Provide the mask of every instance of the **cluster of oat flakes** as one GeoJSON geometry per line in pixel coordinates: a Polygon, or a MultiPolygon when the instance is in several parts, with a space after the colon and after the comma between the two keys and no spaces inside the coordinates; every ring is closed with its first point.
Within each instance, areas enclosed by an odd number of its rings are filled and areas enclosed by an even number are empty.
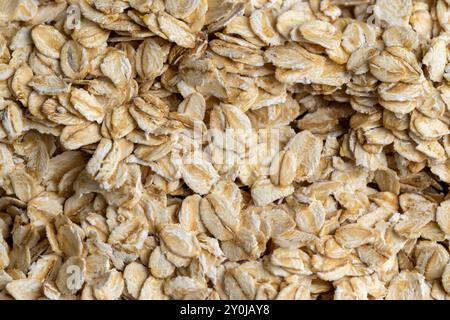
{"type": "Polygon", "coordinates": [[[447,48],[450,40],[450,0],[52,0],[0,0],[0,298],[33,299],[450,299],[450,200],[447,195],[450,179],[450,71],[447,48]]]}

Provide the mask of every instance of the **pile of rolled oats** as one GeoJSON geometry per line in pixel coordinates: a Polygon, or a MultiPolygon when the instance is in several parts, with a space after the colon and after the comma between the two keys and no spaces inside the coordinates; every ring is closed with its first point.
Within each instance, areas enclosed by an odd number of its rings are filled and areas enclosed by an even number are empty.
{"type": "Polygon", "coordinates": [[[450,299],[450,195],[450,51],[450,0],[5,0],[0,0],[0,299],[450,299]]]}

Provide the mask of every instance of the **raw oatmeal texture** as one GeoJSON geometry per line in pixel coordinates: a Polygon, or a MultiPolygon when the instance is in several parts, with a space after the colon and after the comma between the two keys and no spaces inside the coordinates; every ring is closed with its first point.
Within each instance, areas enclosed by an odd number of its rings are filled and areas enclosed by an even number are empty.
{"type": "Polygon", "coordinates": [[[288,299],[450,299],[450,63],[450,0],[0,0],[0,299],[288,299]]]}

